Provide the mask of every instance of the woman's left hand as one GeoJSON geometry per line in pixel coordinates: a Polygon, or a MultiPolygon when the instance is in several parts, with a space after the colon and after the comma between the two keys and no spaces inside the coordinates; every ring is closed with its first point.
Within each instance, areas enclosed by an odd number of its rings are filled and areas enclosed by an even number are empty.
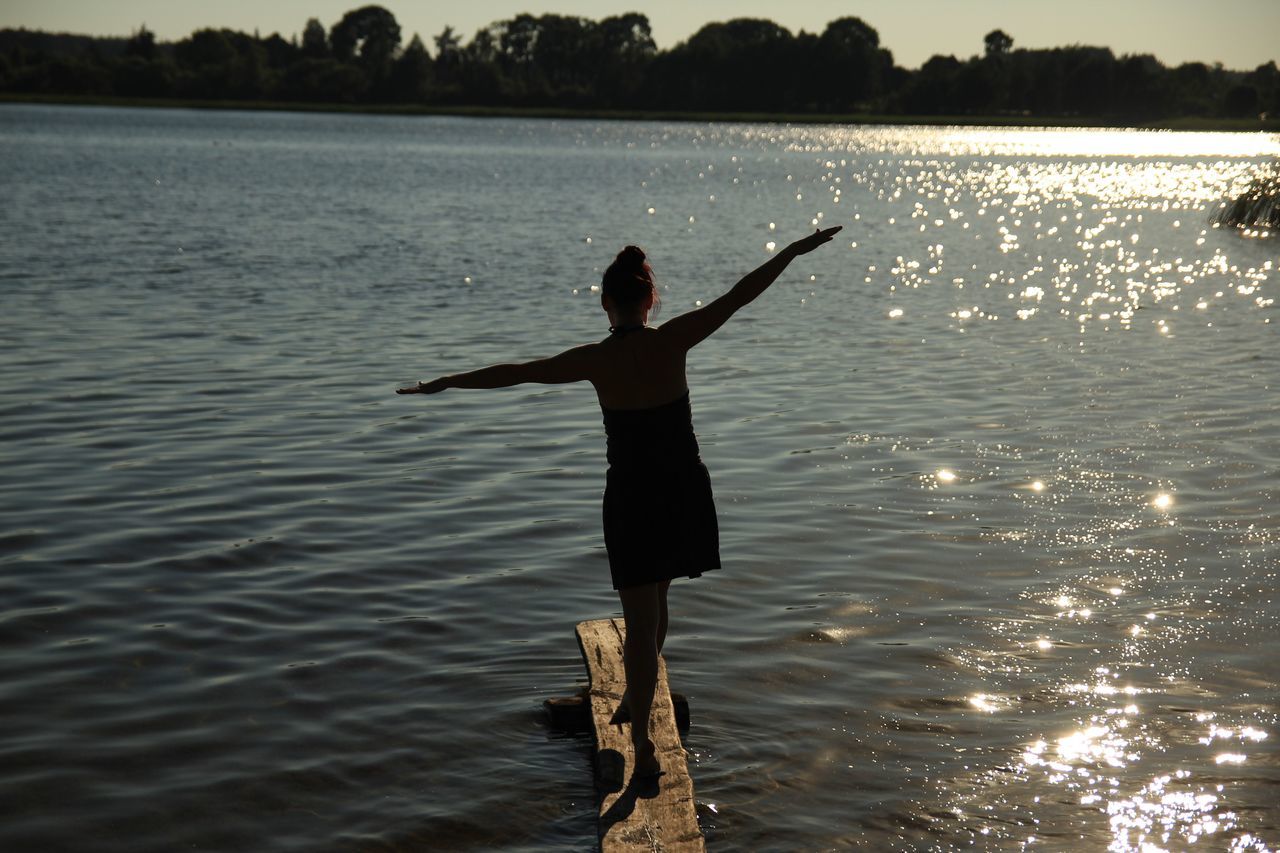
{"type": "Polygon", "coordinates": [[[433,394],[438,393],[444,390],[448,387],[444,378],[438,378],[427,383],[420,382],[413,386],[397,389],[396,394],[433,394]]]}
{"type": "Polygon", "coordinates": [[[816,229],[814,233],[793,243],[789,247],[794,254],[799,255],[806,254],[833,239],[835,234],[842,230],[842,225],[826,229],[816,229]]]}

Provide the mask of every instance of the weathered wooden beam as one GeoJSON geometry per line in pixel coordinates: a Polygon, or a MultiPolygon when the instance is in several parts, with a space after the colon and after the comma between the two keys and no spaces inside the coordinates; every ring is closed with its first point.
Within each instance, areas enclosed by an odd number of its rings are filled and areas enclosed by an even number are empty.
{"type": "Polygon", "coordinates": [[[577,636],[590,678],[588,696],[596,744],[596,783],[601,795],[598,829],[601,853],[629,853],[663,851],[690,853],[705,851],[705,844],[697,823],[692,783],[676,723],[676,715],[667,681],[665,662],[659,657],[659,670],[649,728],[664,774],[656,779],[635,780],[632,775],[634,760],[629,723],[615,724],[611,722],[626,686],[621,652],[626,629],[622,620],[585,621],[577,626],[577,636]]]}

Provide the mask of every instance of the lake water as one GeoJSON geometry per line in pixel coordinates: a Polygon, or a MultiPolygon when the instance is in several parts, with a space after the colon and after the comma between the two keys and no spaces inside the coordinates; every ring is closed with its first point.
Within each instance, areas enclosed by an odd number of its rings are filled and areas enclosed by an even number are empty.
{"type": "Polygon", "coordinates": [[[725,570],[673,585],[669,670],[693,710],[687,745],[701,825],[712,851],[946,849],[1275,850],[1280,844],[1280,600],[1278,240],[1211,228],[1210,214],[1280,152],[1277,135],[500,120],[0,106],[0,454],[0,639],[0,848],[7,850],[589,850],[596,840],[590,738],[551,731],[540,704],[585,682],[573,624],[618,613],[599,530],[605,439],[589,386],[536,386],[398,397],[395,386],[498,361],[541,357],[606,334],[593,284],[624,242],[650,250],[668,318],[716,295],[816,222],[846,228],[689,356],[695,422],[717,494],[725,570]]]}

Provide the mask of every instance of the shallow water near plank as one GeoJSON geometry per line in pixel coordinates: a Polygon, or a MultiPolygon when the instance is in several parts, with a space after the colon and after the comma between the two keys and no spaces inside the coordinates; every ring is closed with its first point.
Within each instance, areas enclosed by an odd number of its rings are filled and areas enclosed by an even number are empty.
{"type": "Polygon", "coordinates": [[[1276,135],[495,120],[4,106],[0,108],[1,328],[0,610],[0,784],[6,792],[3,849],[589,850],[596,836],[589,739],[550,730],[540,704],[583,683],[573,624],[618,613],[602,545],[603,429],[590,387],[542,386],[398,398],[395,386],[489,363],[547,355],[606,334],[594,284],[623,243],[646,246],[663,286],[662,320],[711,298],[815,224],[845,227],[689,357],[695,423],[717,496],[724,570],[672,585],[671,685],[691,700],[688,746],[701,826],[712,850],[989,848],[1274,849],[1280,842],[1277,664],[1280,417],[1275,406],[1277,241],[1211,228],[1208,217],[1280,151],[1276,135]]]}

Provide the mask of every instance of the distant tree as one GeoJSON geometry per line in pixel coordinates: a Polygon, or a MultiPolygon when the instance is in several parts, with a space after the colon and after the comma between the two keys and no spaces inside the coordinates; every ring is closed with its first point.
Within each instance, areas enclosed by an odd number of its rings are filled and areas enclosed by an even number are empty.
{"type": "Polygon", "coordinates": [[[1011,53],[1014,39],[1000,29],[989,32],[984,38],[984,55],[981,61],[970,61],[962,72],[957,93],[960,99],[960,108],[967,113],[980,113],[997,114],[1009,111],[1014,72],[1011,53]]]}
{"type": "Polygon", "coordinates": [[[1212,110],[1212,98],[1210,94],[1212,86],[1212,75],[1208,66],[1200,62],[1189,62],[1180,65],[1170,71],[1166,72],[1169,77],[1176,102],[1175,112],[1186,114],[1206,114],[1212,110]]]}
{"type": "Polygon", "coordinates": [[[898,109],[909,114],[922,115],[943,115],[956,112],[955,97],[957,78],[963,65],[953,56],[934,55],[922,65],[918,72],[911,76],[899,96],[898,109]]]}
{"type": "Polygon", "coordinates": [[[597,26],[599,57],[596,64],[598,69],[596,91],[602,105],[611,107],[634,106],[646,75],[657,51],[652,35],[649,19],[644,14],[629,13],[602,19],[597,26]]]}
{"type": "Polygon", "coordinates": [[[390,94],[395,101],[416,103],[426,101],[429,95],[433,65],[430,55],[419,36],[415,34],[401,55],[394,61],[391,73],[390,94]]]}
{"type": "Polygon", "coordinates": [[[461,42],[455,30],[450,26],[446,26],[443,31],[432,39],[437,47],[437,58],[443,57],[447,55],[457,53],[461,47],[461,42]]]}
{"type": "Polygon", "coordinates": [[[452,63],[449,67],[453,69],[453,83],[443,82],[440,77],[441,64],[439,55],[436,60],[437,76],[437,91],[445,100],[486,105],[507,103],[507,86],[498,62],[498,44],[492,28],[481,28],[468,45],[454,50],[452,63]]]}
{"type": "Polygon", "coordinates": [[[1180,87],[1192,88],[1198,90],[1203,90],[1210,85],[1211,80],[1209,67],[1202,62],[1189,62],[1176,67],[1173,72],[1175,80],[1180,87]]]}
{"type": "Polygon", "coordinates": [[[604,42],[597,23],[584,18],[552,14],[537,16],[525,13],[493,24],[478,34],[468,52],[469,73],[474,74],[479,63],[492,62],[505,99],[514,103],[538,104],[555,103],[574,106],[584,106],[593,103],[599,78],[604,70],[604,42]]]}
{"type": "Polygon", "coordinates": [[[266,50],[258,39],[237,32],[232,42],[237,54],[231,63],[227,73],[225,96],[234,99],[253,100],[265,96],[270,85],[270,77],[267,67],[266,50]]]}
{"type": "Polygon", "coordinates": [[[956,76],[952,93],[951,107],[953,111],[965,114],[981,115],[998,113],[1004,109],[1003,86],[1005,70],[990,63],[974,59],[965,63],[956,76]]]}
{"type": "Polygon", "coordinates": [[[468,65],[482,64],[496,65],[499,57],[499,45],[493,27],[479,29],[465,49],[456,47],[451,51],[456,62],[464,58],[468,65]]]}
{"type": "Polygon", "coordinates": [[[1258,94],[1259,107],[1264,111],[1274,111],[1280,114],[1280,72],[1275,61],[1269,61],[1244,76],[1243,83],[1254,87],[1258,94]]]}
{"type": "Polygon", "coordinates": [[[278,84],[277,94],[285,100],[348,103],[357,101],[368,88],[369,82],[366,76],[358,67],[329,58],[318,59],[304,58],[290,66],[283,74],[278,84]]]}
{"type": "Polygon", "coordinates": [[[1259,109],[1259,103],[1258,92],[1253,86],[1244,84],[1234,86],[1227,91],[1223,103],[1223,111],[1226,116],[1239,118],[1257,116],[1259,109]]]}
{"type": "Polygon", "coordinates": [[[157,58],[157,48],[154,34],[143,25],[130,37],[127,43],[125,53],[129,56],[134,56],[149,61],[157,58]]]}
{"type": "Polygon", "coordinates": [[[112,90],[112,81],[99,63],[78,56],[60,55],[47,56],[26,54],[23,66],[14,70],[13,90],[38,93],[75,94],[81,93],[94,94],[109,94],[112,90]]]}
{"type": "Polygon", "coordinates": [[[794,39],[788,30],[770,20],[741,18],[706,24],[684,43],[675,47],[653,65],[654,73],[647,82],[650,96],[662,106],[682,108],[757,111],[778,111],[792,108],[795,102],[787,95],[793,87],[787,71],[795,60],[794,39]]]}
{"type": "Polygon", "coordinates": [[[824,38],[830,41],[837,41],[851,48],[865,47],[870,48],[878,48],[880,44],[878,31],[858,17],[843,17],[829,22],[823,34],[824,38]]]}
{"type": "Polygon", "coordinates": [[[691,47],[705,51],[710,55],[728,56],[736,52],[774,48],[791,40],[791,33],[785,28],[768,19],[738,18],[723,22],[713,22],[704,26],[691,37],[688,43],[691,47]]]}
{"type": "Polygon", "coordinates": [[[1012,48],[1013,44],[1013,38],[1001,30],[997,29],[990,32],[984,37],[985,55],[990,56],[998,56],[1008,54],[1012,48]]]}
{"type": "Polygon", "coordinates": [[[454,89],[460,75],[462,59],[461,41],[455,30],[450,26],[446,26],[441,33],[432,38],[436,46],[435,65],[435,76],[438,84],[452,93],[456,93],[454,89]]]}
{"type": "Polygon", "coordinates": [[[538,75],[547,81],[549,93],[553,98],[586,104],[597,73],[601,42],[596,23],[586,18],[553,14],[544,14],[538,18],[533,60],[538,75]]]}
{"type": "Polygon", "coordinates": [[[263,95],[268,85],[265,48],[253,36],[227,29],[203,29],[174,44],[173,53],[179,69],[178,94],[200,98],[256,99],[263,95]]]}
{"type": "Polygon", "coordinates": [[[646,15],[635,13],[628,13],[623,15],[609,17],[600,21],[598,27],[606,54],[614,59],[628,61],[642,61],[651,58],[657,50],[652,36],[650,22],[646,15]]]}
{"type": "Polygon", "coordinates": [[[1064,49],[1063,109],[1068,114],[1095,116],[1110,114],[1113,109],[1113,89],[1117,63],[1112,51],[1106,48],[1078,46],[1064,49]]]}
{"type": "Polygon", "coordinates": [[[348,12],[331,30],[329,36],[330,47],[335,58],[341,61],[357,60],[366,71],[375,72],[384,71],[400,46],[401,32],[393,14],[381,6],[371,5],[348,12]]]}
{"type": "Polygon", "coordinates": [[[191,71],[212,66],[225,66],[235,57],[236,51],[227,37],[228,30],[202,29],[194,32],[185,39],[174,44],[174,55],[178,65],[191,71]]]}
{"type": "Polygon", "coordinates": [[[858,17],[845,17],[830,22],[818,40],[817,47],[815,78],[810,83],[817,88],[824,108],[840,110],[849,109],[881,93],[887,72],[892,65],[891,55],[881,49],[877,31],[858,17]]]}
{"type": "Polygon", "coordinates": [[[324,27],[317,18],[309,18],[305,26],[302,38],[301,50],[304,57],[316,59],[327,57],[329,53],[328,38],[324,27]]]}
{"type": "Polygon", "coordinates": [[[509,20],[500,22],[492,26],[491,30],[495,32],[501,57],[510,69],[522,65],[532,64],[534,56],[533,52],[538,33],[538,20],[532,15],[524,12],[509,20]]]}
{"type": "Polygon", "coordinates": [[[173,94],[175,79],[175,69],[172,63],[159,59],[147,60],[134,55],[123,58],[112,67],[111,84],[115,94],[132,97],[165,97],[173,94]]]}
{"type": "Polygon", "coordinates": [[[392,62],[400,46],[401,31],[392,13],[380,6],[370,5],[348,12],[330,31],[329,39],[331,52],[338,61],[353,64],[361,70],[368,82],[368,90],[364,96],[371,100],[385,100],[392,97],[390,79],[392,62]]]}
{"type": "Polygon", "coordinates": [[[1056,115],[1062,112],[1064,60],[1060,50],[1018,50],[999,57],[985,56],[971,63],[983,68],[991,87],[988,102],[990,111],[1008,114],[1034,114],[1056,115]]]}
{"type": "Polygon", "coordinates": [[[143,25],[126,42],[124,56],[110,66],[110,85],[115,94],[133,97],[165,97],[173,94],[176,76],[176,69],[168,58],[162,56],[153,33],[143,25]]]}
{"type": "Polygon", "coordinates": [[[285,68],[300,58],[301,52],[296,45],[286,40],[277,33],[273,34],[260,42],[265,54],[267,63],[270,68],[278,70],[285,68]]]}
{"type": "Polygon", "coordinates": [[[1130,121],[1149,120],[1171,115],[1172,94],[1166,69],[1153,55],[1127,55],[1117,62],[1113,78],[1114,94],[1112,113],[1130,121]]]}

